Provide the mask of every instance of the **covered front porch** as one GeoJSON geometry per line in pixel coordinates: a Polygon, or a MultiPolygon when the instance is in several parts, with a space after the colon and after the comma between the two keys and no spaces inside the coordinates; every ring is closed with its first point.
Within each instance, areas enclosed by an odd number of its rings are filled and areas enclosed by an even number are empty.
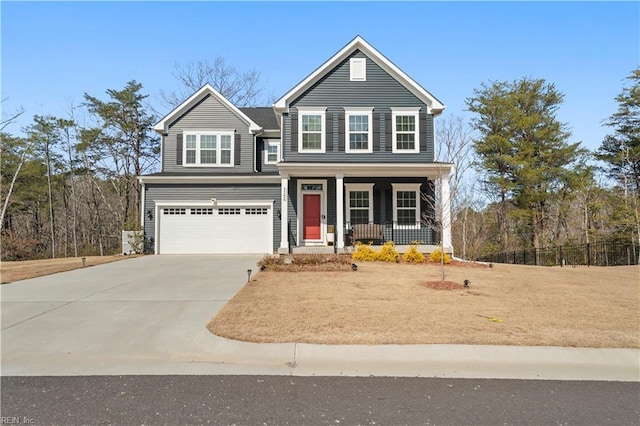
{"type": "Polygon", "coordinates": [[[439,163],[417,164],[365,164],[279,163],[283,208],[279,213],[282,223],[279,253],[312,253],[316,252],[337,253],[350,252],[356,242],[380,244],[391,240],[401,249],[412,244],[418,244],[422,252],[429,252],[442,244],[445,251],[452,253],[448,178],[452,165],[439,163]]]}

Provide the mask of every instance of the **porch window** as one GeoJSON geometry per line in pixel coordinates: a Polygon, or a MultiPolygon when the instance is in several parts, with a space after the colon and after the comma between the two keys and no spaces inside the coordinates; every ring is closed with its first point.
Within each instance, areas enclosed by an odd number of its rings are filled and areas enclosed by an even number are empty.
{"type": "Polygon", "coordinates": [[[392,108],[393,126],[393,143],[392,152],[397,153],[415,153],[419,152],[419,108],[392,108]]]}
{"type": "Polygon", "coordinates": [[[199,132],[185,133],[184,156],[185,160],[184,165],[193,167],[202,166],[233,166],[233,131],[219,131],[217,132],[199,132]]]}
{"type": "Polygon", "coordinates": [[[325,110],[313,110],[298,108],[300,113],[299,128],[300,152],[316,152],[320,153],[325,151],[325,110]]]}
{"type": "Polygon", "coordinates": [[[420,227],[420,183],[416,184],[392,184],[393,188],[394,222],[399,227],[420,227]]]}
{"type": "Polygon", "coordinates": [[[345,133],[347,136],[348,143],[346,147],[346,152],[372,152],[372,137],[371,133],[372,121],[372,108],[345,108],[345,133]]]}
{"type": "Polygon", "coordinates": [[[352,225],[357,224],[367,224],[373,222],[373,184],[346,184],[345,198],[346,209],[346,222],[352,225]]]}

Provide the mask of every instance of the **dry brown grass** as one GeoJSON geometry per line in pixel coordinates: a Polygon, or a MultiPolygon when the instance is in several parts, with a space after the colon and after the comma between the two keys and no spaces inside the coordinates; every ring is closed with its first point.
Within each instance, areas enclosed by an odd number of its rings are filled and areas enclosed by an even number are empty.
{"type": "Polygon", "coordinates": [[[470,344],[640,348],[640,267],[551,268],[513,265],[496,265],[492,268],[446,266],[446,280],[462,284],[466,278],[471,282],[469,289],[450,291],[427,288],[424,283],[440,280],[439,266],[359,262],[358,272],[264,272],[257,275],[213,318],[208,327],[211,332],[232,339],[254,342],[302,342],[322,344],[470,344]],[[489,318],[500,319],[504,322],[493,322],[489,318]]]}
{"type": "MultiPolygon", "coordinates": [[[[82,268],[83,266],[82,257],[72,257],[68,258],[46,259],[26,261],[18,261],[0,262],[0,271],[1,283],[4,284],[16,281],[82,268]]],[[[85,263],[86,267],[112,262],[129,258],[129,256],[117,255],[111,256],[87,256],[85,263]]],[[[138,255],[134,255],[130,257],[135,257],[138,255]]]]}

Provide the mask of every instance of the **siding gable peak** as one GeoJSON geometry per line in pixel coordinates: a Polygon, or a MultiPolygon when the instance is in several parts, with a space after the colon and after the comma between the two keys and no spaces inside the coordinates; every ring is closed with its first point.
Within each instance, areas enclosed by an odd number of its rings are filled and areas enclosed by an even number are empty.
{"type": "Polygon", "coordinates": [[[439,114],[445,109],[445,105],[441,103],[438,99],[426,90],[367,42],[361,36],[357,36],[328,60],[305,78],[297,85],[273,104],[274,110],[280,114],[287,111],[290,103],[329,73],[338,65],[356,51],[360,51],[384,70],[417,97],[429,106],[430,112],[435,115],[439,114]]]}
{"type": "Polygon", "coordinates": [[[216,90],[209,84],[205,85],[170,112],[164,117],[154,126],[154,130],[161,134],[167,134],[169,131],[169,126],[191,108],[197,104],[207,96],[211,96],[216,99],[230,111],[242,120],[248,124],[250,132],[254,133],[259,133],[262,129],[259,125],[252,120],[244,113],[216,90]]]}

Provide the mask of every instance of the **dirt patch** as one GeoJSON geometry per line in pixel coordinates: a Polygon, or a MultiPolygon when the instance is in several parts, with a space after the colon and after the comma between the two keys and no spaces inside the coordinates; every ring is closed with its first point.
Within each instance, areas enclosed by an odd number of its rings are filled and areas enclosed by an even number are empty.
{"type": "Polygon", "coordinates": [[[83,267],[82,257],[78,257],[21,261],[0,262],[0,273],[1,283],[5,284],[26,279],[33,278],[76,269],[127,259],[140,256],[140,255],[125,256],[121,255],[115,255],[111,256],[86,256],[83,267]]]}
{"type": "Polygon", "coordinates": [[[471,285],[464,291],[437,291],[423,284],[440,281],[440,267],[432,264],[415,265],[374,262],[358,262],[358,271],[299,272],[295,273],[262,272],[249,282],[212,320],[208,326],[211,332],[232,339],[254,342],[304,342],[320,344],[470,344],[640,348],[640,267],[555,268],[494,264],[492,268],[450,265],[445,268],[445,280],[460,285],[467,278],[471,285]]]}

